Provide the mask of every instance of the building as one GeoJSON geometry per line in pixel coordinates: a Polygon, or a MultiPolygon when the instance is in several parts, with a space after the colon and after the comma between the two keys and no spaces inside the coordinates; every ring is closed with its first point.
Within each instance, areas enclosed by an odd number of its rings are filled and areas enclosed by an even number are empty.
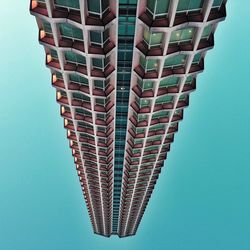
{"type": "Polygon", "coordinates": [[[207,51],[214,46],[214,35],[218,22],[225,19],[225,0],[60,0],[30,0],[30,13],[36,17],[39,30],[38,40],[45,47],[46,65],[50,68],[52,75],[52,84],[56,89],[56,99],[60,107],[76,168],[92,224],[94,233],[109,237],[112,233],[121,237],[130,236],[135,234],[164,163],[178,128],[178,124],[183,118],[183,109],[189,105],[189,94],[196,89],[196,75],[204,70],[204,58],[207,51]]]}

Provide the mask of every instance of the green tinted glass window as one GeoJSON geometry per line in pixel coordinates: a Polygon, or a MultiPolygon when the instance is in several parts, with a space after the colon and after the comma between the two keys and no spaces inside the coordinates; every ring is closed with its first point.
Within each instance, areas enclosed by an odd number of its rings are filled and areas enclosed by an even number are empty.
{"type": "Polygon", "coordinates": [[[89,0],[87,1],[88,3],[88,10],[89,12],[100,13],[101,11],[100,0],[89,0]]]}
{"type": "Polygon", "coordinates": [[[58,55],[56,50],[51,49],[50,52],[51,57],[55,59],[58,59],[58,55]]]}
{"type": "Polygon", "coordinates": [[[201,39],[202,38],[209,38],[210,35],[212,30],[212,25],[211,24],[207,26],[206,26],[203,31],[201,39]]]}
{"type": "Polygon", "coordinates": [[[187,27],[189,28],[186,28],[174,31],[171,33],[170,42],[170,43],[174,43],[181,42],[191,41],[193,37],[195,32],[195,28],[191,27],[187,27]]]}
{"type": "Polygon", "coordinates": [[[145,69],[146,65],[146,61],[144,57],[142,55],[140,58],[139,64],[140,62],[141,67],[145,69]]]}
{"type": "Polygon", "coordinates": [[[74,98],[85,101],[90,102],[90,97],[87,96],[81,93],[74,92],[73,94],[73,98],[74,98]]]}
{"type": "Polygon", "coordinates": [[[86,65],[86,60],[84,56],[80,55],[77,54],[71,51],[66,51],[65,54],[65,59],[69,62],[76,63],[84,65],[86,65]]]}
{"type": "Polygon", "coordinates": [[[158,62],[158,60],[156,59],[148,59],[146,62],[146,71],[152,71],[157,70],[158,62]]]}
{"type": "Polygon", "coordinates": [[[213,5],[213,7],[220,7],[223,1],[224,0],[214,0],[213,5]]]}
{"type": "Polygon", "coordinates": [[[199,10],[202,8],[204,0],[179,0],[178,6],[177,8],[177,12],[185,12],[199,10]]]}
{"type": "Polygon", "coordinates": [[[180,96],[179,99],[181,101],[183,101],[187,99],[187,95],[185,94],[184,94],[180,96]]]}
{"type": "Polygon", "coordinates": [[[166,103],[174,101],[173,100],[173,96],[167,95],[165,96],[164,96],[157,98],[156,103],[157,104],[166,103]]]}
{"type": "Polygon", "coordinates": [[[163,111],[159,111],[159,112],[153,114],[152,119],[165,118],[169,117],[169,112],[167,111],[161,110],[163,111]]]}
{"type": "Polygon", "coordinates": [[[60,72],[56,71],[56,78],[59,79],[63,79],[62,74],[60,72]]]}
{"type": "Polygon", "coordinates": [[[154,82],[150,81],[146,81],[144,82],[143,83],[143,90],[149,90],[153,89],[154,82]]]}
{"type": "Polygon", "coordinates": [[[87,1],[88,3],[88,10],[90,13],[97,14],[103,13],[109,6],[109,1],[107,0],[89,0],[87,1]]]}
{"type": "Polygon", "coordinates": [[[58,6],[56,5],[63,7],[67,7],[75,9],[79,9],[80,8],[79,1],[80,0],[55,0],[55,5],[58,6]]]}
{"type": "Polygon", "coordinates": [[[43,20],[42,22],[44,31],[49,34],[52,34],[52,30],[51,26],[49,22],[43,20]]]}
{"type": "Polygon", "coordinates": [[[195,54],[192,64],[198,64],[200,61],[201,57],[201,53],[196,53],[198,54],[195,54]]]}
{"type": "Polygon", "coordinates": [[[175,86],[178,84],[179,80],[179,78],[177,77],[173,77],[175,76],[167,78],[166,78],[161,81],[160,83],[160,87],[164,87],[175,86]]]}
{"type": "Polygon", "coordinates": [[[95,88],[104,89],[105,87],[105,81],[101,80],[94,80],[94,86],[95,88]]]}
{"type": "Polygon", "coordinates": [[[83,84],[88,85],[88,79],[84,77],[80,76],[77,74],[70,74],[69,77],[70,81],[83,84]]]}
{"type": "Polygon", "coordinates": [[[142,107],[148,107],[150,104],[150,100],[144,99],[139,99],[139,106],[142,107]]]}
{"type": "Polygon", "coordinates": [[[187,55],[181,54],[182,55],[178,55],[170,57],[165,60],[164,67],[165,68],[171,67],[184,66],[187,58],[187,55]]]}
{"type": "Polygon", "coordinates": [[[152,46],[157,46],[161,45],[163,36],[163,33],[160,32],[154,33],[149,32],[149,30],[145,28],[144,31],[143,37],[145,42],[149,45],[152,46]]]}
{"type": "Polygon", "coordinates": [[[90,41],[93,43],[98,43],[98,44],[102,43],[102,36],[100,31],[90,31],[90,41]]]}
{"type": "Polygon", "coordinates": [[[76,39],[81,40],[83,40],[83,35],[82,30],[71,25],[66,23],[61,23],[60,25],[59,23],[59,28],[61,36],[63,37],[76,39]]]}
{"type": "Polygon", "coordinates": [[[184,83],[188,84],[191,84],[193,80],[194,77],[191,75],[190,75],[186,78],[186,82],[184,83]]]}
{"type": "Polygon", "coordinates": [[[93,67],[99,68],[103,68],[104,65],[103,60],[104,59],[96,58],[92,58],[92,63],[93,67]]]}
{"type": "Polygon", "coordinates": [[[147,8],[152,15],[159,16],[166,15],[168,13],[169,3],[171,1],[167,0],[147,0],[147,8]]]}

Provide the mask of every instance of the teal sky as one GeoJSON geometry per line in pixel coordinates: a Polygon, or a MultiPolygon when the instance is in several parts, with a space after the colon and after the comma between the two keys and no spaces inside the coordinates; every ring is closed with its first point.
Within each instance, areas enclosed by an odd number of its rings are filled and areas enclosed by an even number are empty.
{"type": "Polygon", "coordinates": [[[59,114],[59,106],[55,100],[55,90],[51,87],[49,70],[45,66],[45,57],[43,47],[38,44],[38,31],[34,16],[29,16],[29,0],[12,0],[1,3],[1,34],[0,39],[1,51],[0,132],[0,250],[7,250],[148,250],[250,250],[250,180],[250,112],[249,95],[250,91],[249,72],[250,4],[249,0],[229,0],[227,6],[227,19],[219,24],[215,37],[215,48],[207,53],[205,64],[205,70],[198,78],[197,90],[191,95],[190,107],[185,110],[184,119],[176,136],[169,155],[136,236],[123,239],[117,237],[105,238],[93,234],[77,176],[63,125],[63,121],[59,114]]]}

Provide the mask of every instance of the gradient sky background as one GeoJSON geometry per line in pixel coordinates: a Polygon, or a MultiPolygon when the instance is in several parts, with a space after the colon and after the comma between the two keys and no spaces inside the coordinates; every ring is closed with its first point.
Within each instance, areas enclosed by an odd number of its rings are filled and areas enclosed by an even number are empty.
{"type": "Polygon", "coordinates": [[[45,57],[43,47],[38,44],[38,31],[34,16],[29,16],[29,0],[14,0],[1,2],[1,33],[0,37],[1,53],[0,130],[0,250],[117,250],[151,250],[155,249],[184,250],[250,250],[250,180],[250,96],[249,65],[250,51],[249,43],[250,33],[250,0],[229,0],[227,6],[227,20],[219,24],[215,37],[215,48],[207,53],[204,73],[198,77],[197,91],[192,94],[189,108],[185,110],[184,119],[176,136],[174,143],[136,236],[122,239],[117,237],[105,238],[93,234],[70,151],[58,105],[55,100],[55,89],[51,88],[49,71],[45,66],[45,57]]]}

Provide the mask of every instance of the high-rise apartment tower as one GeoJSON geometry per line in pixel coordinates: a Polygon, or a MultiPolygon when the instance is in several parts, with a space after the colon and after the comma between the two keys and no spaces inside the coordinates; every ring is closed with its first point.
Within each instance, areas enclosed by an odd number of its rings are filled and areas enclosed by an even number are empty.
{"type": "Polygon", "coordinates": [[[178,130],[178,123],[183,119],[183,109],[189,105],[189,94],[196,89],[196,77],[204,68],[204,58],[207,51],[214,46],[214,35],[218,22],[223,20],[226,15],[225,7],[226,1],[221,0],[30,0],[30,11],[36,18],[39,29],[38,40],[45,47],[46,65],[50,68],[52,75],[52,84],[56,89],[56,98],[60,106],[63,119],[83,193],[93,227],[95,233],[106,236],[116,234],[121,237],[134,235],[137,229],[173,141],[174,135],[178,130]]]}

